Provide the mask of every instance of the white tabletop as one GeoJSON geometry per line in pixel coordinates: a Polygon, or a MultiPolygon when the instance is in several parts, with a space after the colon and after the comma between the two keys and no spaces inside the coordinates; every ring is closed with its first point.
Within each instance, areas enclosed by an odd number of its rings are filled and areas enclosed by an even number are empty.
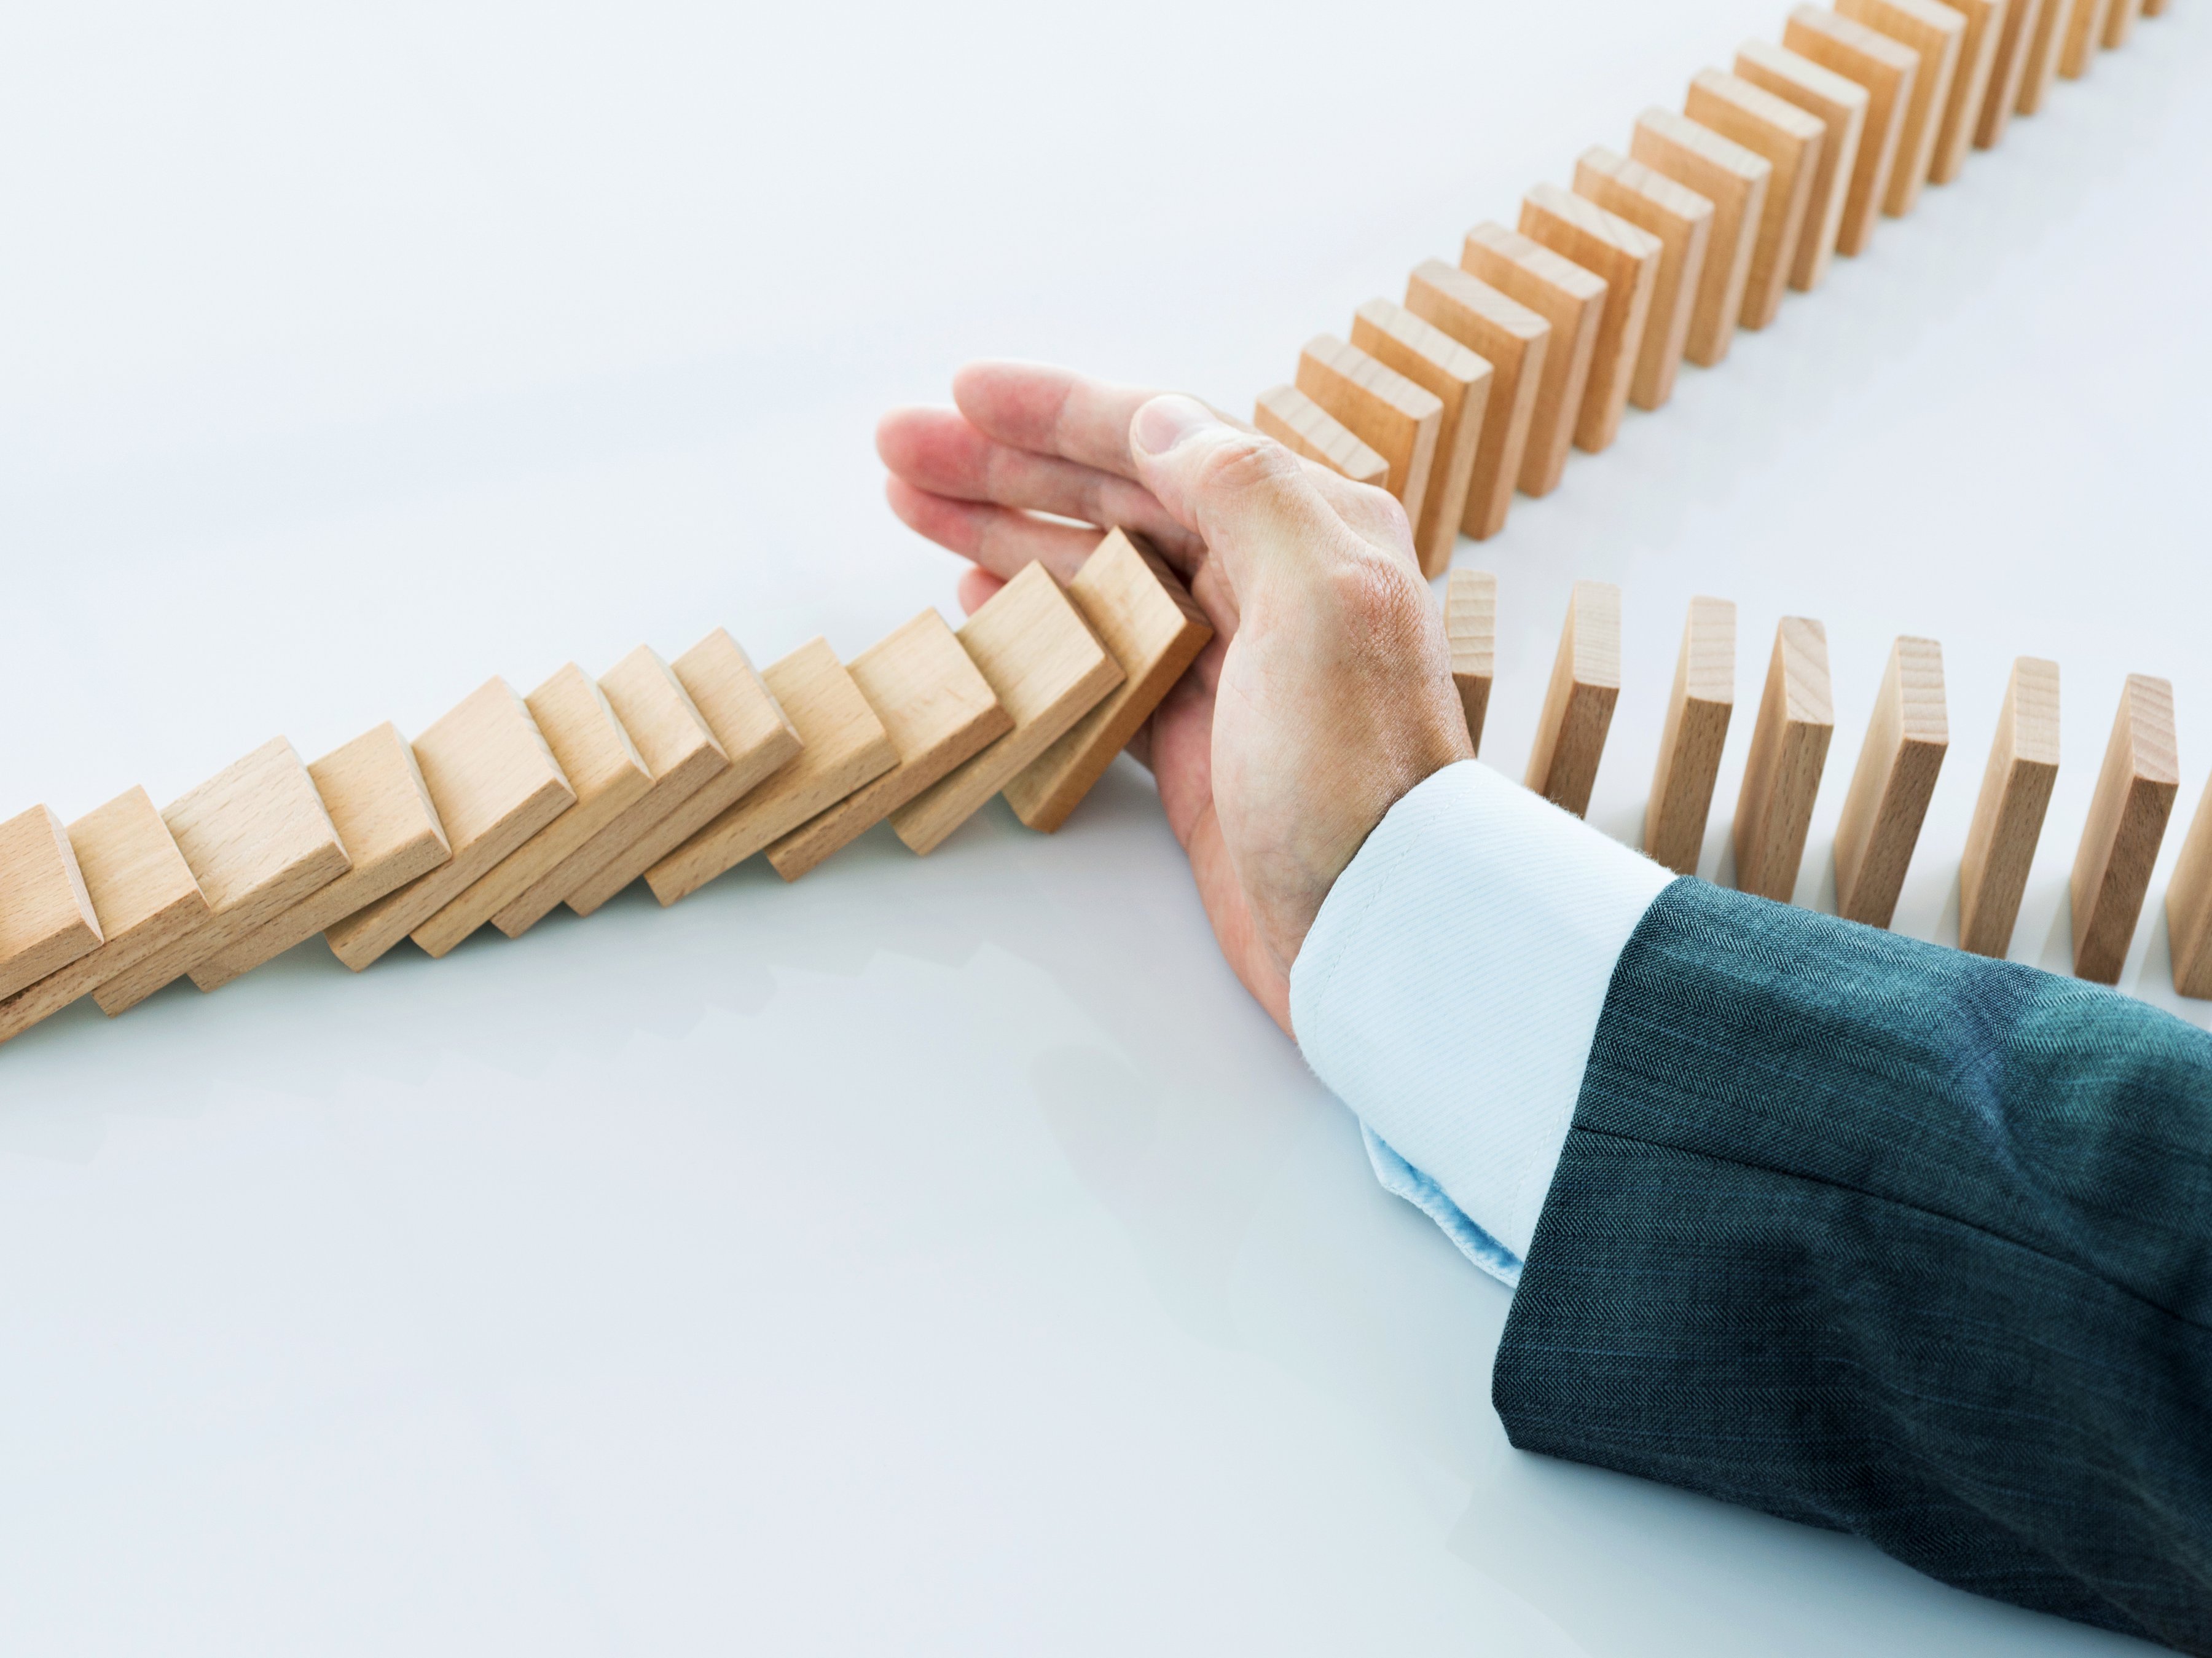
{"type": "MultiPolygon", "coordinates": [[[[211,998],[180,986],[112,1024],[85,1005],[0,1052],[0,1650],[40,1653],[2086,1653],[2127,1644],[1946,1590],[1850,1540],[1506,1448],[1486,1391],[1507,1297],[1369,1178],[1352,1124],[1222,968],[1143,774],[1122,763],[1058,837],[1029,835],[997,805],[924,862],[878,833],[793,888],[748,866],[666,913],[640,895],[434,963],[407,950],[356,979],[313,944],[211,998]]],[[[1574,160],[1781,19],[1783,0],[1237,7],[1212,0],[1095,8],[400,5],[173,7],[19,8],[0,59],[2,802],[77,814],[135,782],[163,801],[281,730],[310,758],[385,718],[415,732],[494,671],[518,684],[727,626],[764,662],[818,632],[848,654],[950,592],[954,568],[883,509],[870,424],[975,354],[1042,355],[1245,406],[1322,331],[1574,160]]],[[[2015,953],[2063,964],[2066,873],[2124,672],[2168,675],[2179,693],[2185,793],[2153,904],[2212,762],[2203,444],[2211,423],[2212,9],[2183,0],[1778,319],[1647,417],[1462,562],[1501,572],[1503,647],[1487,756],[1518,775],[1571,579],[1613,579],[1626,593],[1626,685],[1592,817],[1635,833],[1686,598],[1740,601],[1747,704],[1779,614],[1825,619],[1840,724],[1800,900],[1832,906],[1828,841],[1891,636],[1944,641],[1955,739],[1898,926],[1955,938],[1957,857],[2011,658],[2063,664],[2067,760],[2015,953]]],[[[2153,910],[2124,987],[2172,1007],[2164,930],[2153,910]]]]}

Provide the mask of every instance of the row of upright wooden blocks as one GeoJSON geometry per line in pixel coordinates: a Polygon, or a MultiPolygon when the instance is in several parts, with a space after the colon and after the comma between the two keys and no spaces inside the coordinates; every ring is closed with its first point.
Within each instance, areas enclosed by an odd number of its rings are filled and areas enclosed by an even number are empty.
{"type": "MultiPolygon", "coordinates": [[[[2172,689],[2167,680],[2137,674],[2128,677],[2071,876],[2073,961],[2079,977],[2117,983],[2141,915],[2179,787],[2172,689]]],[[[1949,732],[1942,649],[1936,641],[1904,637],[1894,643],[1838,822],[1834,847],[1838,914],[1878,927],[1890,926],[1948,747],[1949,732]]],[[[1731,831],[1739,889],[1787,903],[1796,889],[1834,727],[1826,631],[1817,620],[1786,616],[1777,629],[1731,831]]],[[[2059,768],[2059,666],[2048,660],[2021,657],[2014,665],[1960,865],[1960,948],[2000,959],[2007,955],[2059,768]]],[[[1733,711],[1736,674],[1736,609],[1725,599],[1693,598],[1682,636],[1641,840],[1645,853],[1679,873],[1696,873],[1733,711]]],[[[1586,811],[1620,689],[1621,593],[1611,583],[1576,583],[1525,777],[1528,786],[1579,816],[1586,811]]],[[[2212,783],[2209,783],[2168,890],[2167,906],[2175,988],[2185,996],[2212,999],[2212,783]]],[[[1479,753],[1495,672],[1497,582],[1489,573],[1454,569],[1444,600],[1455,677],[1472,739],[1479,753]]]]}
{"type": "Polygon", "coordinates": [[[1396,495],[1405,507],[1426,574],[1441,574],[1462,532],[1480,541],[1503,529],[1516,490],[1540,498],[1559,485],[1571,446],[1598,453],[1614,440],[1628,404],[1655,410],[1668,403],[1682,360],[1710,368],[1726,358],[1737,327],[1762,330],[1778,314],[1785,288],[1813,291],[1835,255],[1863,252],[1881,217],[1909,215],[1926,183],[1948,184],[1961,173],[1969,149],[1998,143],[2013,114],[2036,112],[2057,76],[2086,74],[2099,49],[2124,43],[2138,15],[2163,12],[2166,0],[1838,0],[1832,11],[1803,5],[1790,15],[1780,45],[1747,41],[1729,72],[1709,69],[1692,81],[1681,113],[1653,107],[1636,121],[1627,155],[1594,147],[1577,160],[1571,190],[1540,184],[1523,199],[1516,229],[1486,222],[1468,233],[1457,267],[1431,258],[1412,272],[1402,303],[1378,298],[1358,308],[1349,337],[1316,336],[1302,351],[1294,382],[1261,393],[1254,423],[1309,459],[1396,495]]]}
{"type": "Polygon", "coordinates": [[[494,677],[410,743],[386,723],[305,766],[286,738],[274,739],[160,811],[136,787],[66,826],[43,805],[0,823],[0,1042],[88,994],[113,1016],[184,975],[210,991],[319,932],[348,968],[362,970],[406,938],[440,957],[487,924],[517,938],[562,903],[586,916],[640,878],[668,905],[757,853],[793,880],[884,818],[913,851],[927,853],[998,793],[1031,829],[1057,829],[1212,636],[1182,586],[1150,550],[1117,531],[1105,537],[1065,588],[1043,565],[1031,565],[954,630],[930,609],[845,664],[818,637],[760,671],[720,629],[670,663],[641,647],[597,680],[570,663],[525,697],[494,677]]]}

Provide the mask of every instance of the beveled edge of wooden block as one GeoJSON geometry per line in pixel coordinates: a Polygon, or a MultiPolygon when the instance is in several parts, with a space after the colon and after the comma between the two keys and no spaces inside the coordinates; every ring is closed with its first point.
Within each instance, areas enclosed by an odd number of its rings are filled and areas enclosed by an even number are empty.
{"type": "Polygon", "coordinates": [[[46,866],[25,872],[0,866],[0,914],[15,914],[25,880],[41,889],[35,900],[43,912],[29,920],[30,935],[0,944],[0,1000],[95,950],[105,938],[64,825],[49,806],[39,803],[0,824],[0,847],[12,839],[21,839],[20,853],[46,866]]]}
{"type": "Polygon", "coordinates": [[[1294,385],[1286,383],[1262,391],[1255,400],[1254,427],[1261,433],[1283,444],[1295,453],[1359,483],[1382,488],[1388,478],[1389,464],[1383,457],[1294,385]]]}

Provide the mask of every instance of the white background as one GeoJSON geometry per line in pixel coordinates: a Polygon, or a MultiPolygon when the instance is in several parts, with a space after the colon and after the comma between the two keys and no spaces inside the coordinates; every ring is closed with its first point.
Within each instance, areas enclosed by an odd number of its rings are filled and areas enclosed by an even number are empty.
{"type": "MultiPolygon", "coordinates": [[[[313,944],[211,998],[179,987],[111,1025],[85,1004],[0,1053],[0,1650],[46,1652],[2075,1653],[2128,1645],[1933,1586],[1856,1543],[1505,1448],[1486,1391],[1505,1296],[1369,1179],[1352,1125],[1221,968],[1142,774],[1122,765],[1057,838],[1029,836],[997,805],[925,862],[878,834],[792,889],[750,866],[665,914],[643,898],[350,977],[313,944]]],[[[935,398],[964,356],[1028,354],[1244,405],[1322,331],[1571,161],[1780,19],[1781,0],[1327,5],[1148,0],[1085,11],[994,2],[804,8],[394,3],[377,7],[23,5],[0,17],[0,800],[76,815],[135,782],[164,801],[281,730],[310,758],[386,717],[416,732],[493,671],[518,685],[728,626],[764,662],[818,632],[848,655],[950,591],[955,568],[883,510],[869,428],[889,404],[935,398]]],[[[1736,598],[1744,646],[1727,804],[1777,616],[1827,622],[1840,724],[1800,901],[1832,906],[1828,839],[1892,635],[1944,641],[1955,741],[1898,924],[1954,938],[1957,858],[2010,658],[2033,651],[2064,665],[2066,765],[2014,953],[2063,964],[2065,875],[2124,672],[2166,674],[2179,693],[2185,795],[2153,903],[2212,759],[2203,489],[2211,377],[2212,11],[2184,0],[1851,262],[1595,459],[1464,561],[1501,572],[1503,651],[1486,756],[1518,775],[1572,579],[1624,586],[1626,685],[1592,817],[1634,835],[1687,597],[1736,598]]],[[[2125,985],[2175,1004],[2154,909],[2125,985]]]]}

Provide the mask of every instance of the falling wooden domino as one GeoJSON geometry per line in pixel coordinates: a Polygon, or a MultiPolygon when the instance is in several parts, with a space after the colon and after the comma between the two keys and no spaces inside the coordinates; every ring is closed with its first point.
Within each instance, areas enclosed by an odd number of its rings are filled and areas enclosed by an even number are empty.
{"type": "Polygon", "coordinates": [[[1964,20],[1955,75],[1942,113],[1930,166],[1929,181],[1940,185],[1954,182],[1962,171],[1990,84],[2007,15],[2022,0],[1945,0],[1964,20]]]}
{"type": "Polygon", "coordinates": [[[1432,467],[1419,515],[1413,521],[1415,545],[1425,576],[1433,579],[1449,567],[1463,519],[1493,376],[1492,364],[1448,334],[1394,301],[1378,298],[1362,305],[1352,320],[1352,344],[1438,398],[1442,410],[1432,467]]]}
{"type": "Polygon", "coordinates": [[[2172,686],[2162,678],[2134,674],[2128,677],[2071,878],[2075,973],[2082,979],[2108,985],[2117,984],[2133,938],[2179,785],[2172,686]]]}
{"type": "Polygon", "coordinates": [[[1583,580],[1576,582],[1525,779],[1527,786],[1578,817],[1586,813],[1619,694],[1620,680],[1620,590],[1611,583],[1583,580]]]}
{"type": "Polygon", "coordinates": [[[1068,586],[1068,594],[1122,671],[1121,683],[1005,785],[1004,793],[1018,817],[1032,830],[1055,831],[1147,720],[1213,636],[1213,629],[1183,586],[1153,550],[1116,528],[1085,561],[1068,586]]]}
{"type": "Polygon", "coordinates": [[[890,817],[893,829],[912,851],[926,854],[1014,779],[1125,681],[1122,668],[1045,566],[1032,563],[978,609],[957,632],[960,641],[1015,723],[1012,729],[890,817]]]}
{"type": "Polygon", "coordinates": [[[1695,875],[1704,847],[1712,799],[1733,712],[1736,659],[1736,606],[1728,600],[1701,597],[1691,599],[1647,811],[1643,842],[1645,854],[1680,875],[1695,875]]]}
{"type": "Polygon", "coordinates": [[[1589,375],[1575,429],[1575,444],[1589,452],[1600,452],[1613,442],[1622,422],[1650,320],[1663,250],[1662,240],[1583,197],[1546,183],[1533,189],[1523,200],[1519,224],[1520,233],[1605,281],[1608,291],[1600,320],[1589,375]]]}
{"type": "Polygon", "coordinates": [[[1890,926],[1948,746],[1948,727],[1941,647],[1932,640],[1901,636],[1893,645],[1838,823],[1834,847],[1839,916],[1880,928],[1890,926]]]}
{"type": "Polygon", "coordinates": [[[1539,498],[1558,487],[1579,418],[1595,356],[1607,291],[1605,281],[1516,232],[1487,222],[1471,229],[1464,239],[1461,268],[1548,320],[1553,332],[1540,373],[1535,408],[1517,482],[1522,492],[1539,498]]]}
{"type": "Polygon", "coordinates": [[[110,1016],[120,1014],[347,872],[348,855],[308,774],[289,740],[278,737],[165,807],[161,816],[207,902],[210,912],[202,924],[94,989],[94,1000],[110,1016]]]}
{"type": "Polygon", "coordinates": [[[1630,387],[1629,398],[1639,409],[1657,410],[1668,401],[1676,380],[1710,245],[1714,212],[1711,201],[1650,167],[1600,146],[1587,150],[1577,159],[1574,184],[1575,193],[1660,240],[1661,250],[1650,308],[1630,387]]]}
{"type": "Polygon", "coordinates": [[[2014,665],[1961,862],[1960,949],[2000,960],[2008,954],[2021,902],[2056,782],[2060,762],[2059,670],[2056,662],[2023,657],[2014,665]]]}
{"type": "Polygon", "coordinates": [[[1919,56],[1886,35],[1828,10],[1805,4],[1790,14],[1783,42],[1789,50],[1861,86],[1869,94],[1868,112],[1858,154],[1846,188],[1844,210],[1837,238],[1836,251],[1853,258],[1864,252],[1879,221],[1900,155],[1905,124],[1919,79],[1919,56]]]}
{"type": "Polygon", "coordinates": [[[1293,385],[1281,385],[1261,392],[1256,399],[1253,422],[1256,429],[1284,444],[1293,452],[1358,483],[1380,488],[1386,485],[1389,467],[1385,459],[1293,385]]]}
{"type": "Polygon", "coordinates": [[[2145,9],[2144,0],[2109,0],[2104,27],[2101,34],[2101,43],[2106,49],[2116,49],[2124,46],[2130,35],[2136,19],[2145,9]]]}
{"type": "Polygon", "coordinates": [[[883,725],[896,752],[896,764],[768,846],[766,857],[782,878],[794,881],[1012,727],[1012,721],[939,613],[929,608],[845,665],[855,685],[883,725]]]}
{"type": "Polygon", "coordinates": [[[40,804],[0,824],[0,1000],[6,998],[91,953],[104,942],[100,923],[63,823],[49,808],[40,804]]]}
{"type": "Polygon", "coordinates": [[[2020,103],[2032,60],[2037,31],[2051,0],[2013,0],[2006,10],[1998,33],[1989,82],[1975,125],[1973,143],[1978,149],[1992,149],[2002,140],[2020,103]]]}
{"type": "Polygon", "coordinates": [[[2038,112],[2054,84],[2076,8],[2089,5],[2094,0],[2045,0],[2043,9],[2035,20],[2014,112],[2027,116],[2038,112]]]}
{"type": "Polygon", "coordinates": [[[1755,331],[1770,325],[1778,313],[1784,288],[1795,267],[1826,140],[1826,126],[1818,118],[1736,75],[1707,69],[1692,79],[1685,100],[1687,118],[1765,159],[1772,169],[1753,240],[1753,252],[1738,320],[1741,326],[1755,331]]]}
{"type": "Polygon", "coordinates": [[[1803,224],[1789,270],[1789,285],[1800,291],[1812,291],[1824,279],[1837,247],[1871,101],[1866,88],[1784,47],[1751,39],[1741,47],[1735,64],[1735,76],[1820,121],[1824,136],[1814,166],[1803,224]]]}
{"type": "Polygon", "coordinates": [[[2070,80],[2084,77],[2096,58],[2110,9],[2111,0],[2076,0],[2058,48],[2057,73],[2070,80]]]}
{"type": "Polygon", "coordinates": [[[1882,209],[1893,218],[1910,215],[1930,175],[1942,122],[1958,70],[1966,21],[1960,13],[1932,0],[1838,0],[1837,12],[1894,39],[1917,55],[1918,66],[1899,139],[1899,149],[1882,209]]]}
{"type": "Polygon", "coordinates": [[[1787,616],[1779,623],[1732,829],[1737,888],[1786,903],[1794,893],[1833,728],[1832,701],[1825,629],[1818,621],[1787,616]]]}
{"type": "Polygon", "coordinates": [[[2174,984],[2179,994],[2197,999],[2212,998],[2212,781],[2209,783],[2183,845],[2166,900],[2174,984]]]}
{"type": "Polygon", "coordinates": [[[1443,405],[1436,396],[1344,340],[1325,333],[1311,338],[1302,349],[1295,378],[1297,388],[1385,459],[1389,467],[1384,487],[1401,502],[1410,520],[1419,521],[1436,458],[1443,405]]]}
{"type": "Polygon", "coordinates": [[[1487,707],[1495,676],[1497,577],[1492,573],[1457,568],[1450,573],[1446,596],[1446,627],[1455,686],[1460,698],[1474,753],[1480,755],[1487,707]]]}
{"type": "Polygon", "coordinates": [[[411,749],[395,726],[386,722],[310,764],[307,771],[351,863],[349,872],[192,969],[191,976],[202,991],[213,991],[450,860],[451,847],[411,749]]]}
{"type": "Polygon", "coordinates": [[[1492,375],[1461,525],[1462,532],[1479,541],[1503,529],[1519,478],[1534,421],[1537,398],[1553,339],[1552,325],[1543,316],[1455,266],[1434,258],[1425,261],[1408,277],[1406,309],[1437,327],[1492,365],[1492,375]]]}
{"type": "Polygon", "coordinates": [[[1750,274],[1756,235],[1763,218],[1772,167],[1764,158],[1674,112],[1652,107],[1638,118],[1632,137],[1631,157],[1706,197],[1714,204],[1714,217],[1705,270],[1698,284],[1684,350],[1686,360],[1705,367],[1723,361],[1732,343],[1750,274]]]}

